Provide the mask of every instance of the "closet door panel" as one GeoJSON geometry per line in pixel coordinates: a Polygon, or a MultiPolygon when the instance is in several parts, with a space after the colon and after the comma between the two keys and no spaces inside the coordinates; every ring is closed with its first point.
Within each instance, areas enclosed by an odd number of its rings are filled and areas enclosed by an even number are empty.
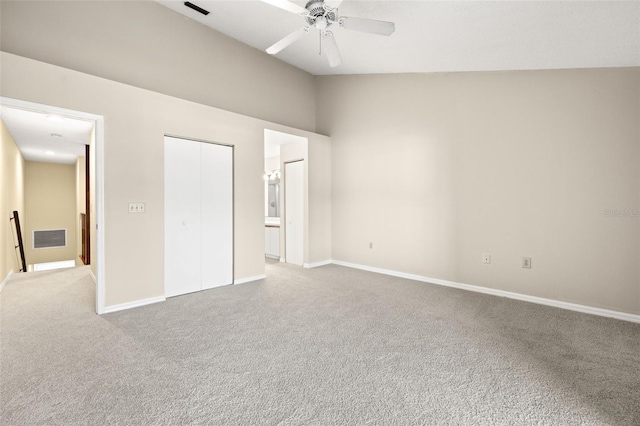
{"type": "Polygon", "coordinates": [[[169,137],[165,137],[165,295],[169,297],[201,290],[201,230],[201,192],[200,147],[199,143],[169,137]]]}
{"type": "Polygon", "coordinates": [[[201,158],[202,184],[201,188],[202,212],[202,287],[204,289],[233,283],[233,151],[232,147],[205,143],[201,143],[201,158]]]}
{"type": "Polygon", "coordinates": [[[285,258],[286,262],[302,266],[304,261],[303,231],[304,221],[303,216],[304,184],[304,161],[295,161],[297,162],[285,163],[285,258]]]}

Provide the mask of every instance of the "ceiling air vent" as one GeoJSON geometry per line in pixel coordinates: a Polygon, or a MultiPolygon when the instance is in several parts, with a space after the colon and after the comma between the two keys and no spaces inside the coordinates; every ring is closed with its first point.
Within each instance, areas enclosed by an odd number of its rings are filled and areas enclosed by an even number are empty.
{"type": "Polygon", "coordinates": [[[33,230],[33,248],[36,249],[53,248],[62,247],[66,247],[66,229],[56,229],[52,230],[33,230]]]}
{"type": "Polygon", "coordinates": [[[184,2],[184,5],[206,16],[206,14],[207,16],[210,12],[192,3],[187,1],[188,2],[184,2]]]}

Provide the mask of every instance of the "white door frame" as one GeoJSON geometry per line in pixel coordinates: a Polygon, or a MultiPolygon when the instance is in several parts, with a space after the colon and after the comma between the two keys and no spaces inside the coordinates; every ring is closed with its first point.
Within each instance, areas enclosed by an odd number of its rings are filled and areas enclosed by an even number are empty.
{"type": "Polygon", "coordinates": [[[0,97],[0,105],[18,109],[47,114],[57,115],[69,118],[95,122],[95,180],[94,184],[96,204],[95,209],[96,229],[91,231],[96,233],[96,247],[90,247],[96,254],[96,273],[94,278],[96,283],[96,314],[105,314],[105,259],[104,208],[104,116],[52,106],[6,97],[0,97]]]}

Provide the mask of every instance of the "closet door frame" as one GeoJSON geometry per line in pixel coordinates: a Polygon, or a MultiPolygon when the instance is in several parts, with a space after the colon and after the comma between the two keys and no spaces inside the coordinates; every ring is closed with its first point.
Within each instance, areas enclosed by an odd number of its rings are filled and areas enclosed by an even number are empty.
{"type": "Polygon", "coordinates": [[[163,139],[167,137],[172,138],[181,139],[187,141],[216,145],[231,148],[231,184],[232,188],[231,201],[231,231],[232,235],[231,244],[231,285],[235,284],[235,146],[231,144],[228,144],[206,140],[165,133],[163,139]]]}

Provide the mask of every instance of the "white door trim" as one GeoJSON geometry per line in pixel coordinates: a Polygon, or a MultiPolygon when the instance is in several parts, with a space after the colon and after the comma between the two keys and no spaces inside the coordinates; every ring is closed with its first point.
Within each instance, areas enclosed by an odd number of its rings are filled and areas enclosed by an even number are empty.
{"type": "Polygon", "coordinates": [[[71,118],[91,121],[95,122],[95,180],[94,185],[96,201],[96,225],[97,229],[91,231],[96,232],[96,247],[90,248],[96,252],[96,314],[105,314],[105,235],[104,231],[105,227],[104,218],[104,117],[99,115],[16,99],[5,97],[0,97],[0,104],[8,107],[36,112],[40,113],[58,115],[71,118]]]}

